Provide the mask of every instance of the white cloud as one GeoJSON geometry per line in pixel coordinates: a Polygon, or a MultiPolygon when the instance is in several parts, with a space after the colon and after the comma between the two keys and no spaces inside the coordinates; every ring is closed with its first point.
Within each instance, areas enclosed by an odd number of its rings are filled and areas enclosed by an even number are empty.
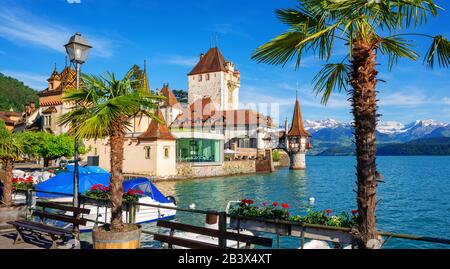
{"type": "Polygon", "coordinates": [[[67,3],[72,4],[80,4],[81,2],[81,0],[67,0],[67,3]]]}
{"type": "Polygon", "coordinates": [[[174,65],[186,67],[192,67],[192,68],[196,65],[199,60],[198,58],[194,57],[188,57],[180,55],[166,55],[165,58],[164,62],[174,65]]]}
{"type": "Polygon", "coordinates": [[[450,97],[444,97],[443,99],[443,103],[447,105],[450,105],[450,97]]]}
{"type": "Polygon", "coordinates": [[[42,90],[46,88],[47,86],[46,81],[48,77],[44,75],[32,73],[28,73],[19,71],[11,70],[0,70],[0,73],[3,73],[4,75],[12,77],[24,82],[24,84],[36,90],[42,90]]]}
{"type": "MultiPolygon", "coordinates": [[[[64,44],[66,44],[72,34],[78,30],[68,28],[57,24],[43,21],[25,12],[9,10],[0,7],[0,36],[8,40],[21,46],[34,45],[47,48],[59,52],[65,53],[64,44]]],[[[116,44],[116,42],[104,37],[99,37],[88,33],[85,35],[87,40],[93,47],[91,55],[95,57],[108,58],[113,57],[113,48],[116,44]]]]}

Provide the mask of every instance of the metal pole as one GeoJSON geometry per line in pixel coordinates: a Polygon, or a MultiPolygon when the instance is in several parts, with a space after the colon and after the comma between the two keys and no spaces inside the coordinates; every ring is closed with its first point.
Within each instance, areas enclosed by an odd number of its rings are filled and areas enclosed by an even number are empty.
{"type": "MultiPolygon", "coordinates": [[[[74,178],[73,183],[74,181],[73,201],[73,205],[75,208],[79,208],[79,202],[78,198],[79,190],[79,186],[78,155],[78,138],[79,137],[75,136],[74,155],[75,162],[74,167],[74,178]]],[[[76,62],[76,91],[79,91],[80,73],[80,64],[76,62]]],[[[73,233],[74,237],[78,242],[79,240],[79,234],[80,234],[78,225],[74,224],[73,227],[73,233]]],[[[74,217],[79,217],[78,213],[74,213],[74,217]]],[[[76,107],[78,107],[78,103],[77,102],[76,107]]]]}
{"type": "Polygon", "coordinates": [[[225,233],[227,232],[226,215],[226,213],[224,212],[220,212],[219,214],[219,218],[218,223],[219,221],[219,228],[218,226],[219,232],[219,246],[223,248],[226,248],[227,246],[227,241],[225,237],[225,233]]]}

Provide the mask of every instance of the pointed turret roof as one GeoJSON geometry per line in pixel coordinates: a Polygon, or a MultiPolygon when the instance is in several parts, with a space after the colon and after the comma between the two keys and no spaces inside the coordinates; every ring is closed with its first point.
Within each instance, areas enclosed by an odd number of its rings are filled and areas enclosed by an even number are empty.
{"type": "Polygon", "coordinates": [[[219,49],[217,47],[215,48],[210,48],[210,49],[200,60],[197,64],[188,75],[193,75],[207,73],[223,71],[226,72],[226,63],[225,59],[219,49]]]}
{"type": "Polygon", "coordinates": [[[166,140],[176,140],[176,139],[172,134],[168,128],[165,121],[164,117],[161,112],[158,108],[157,113],[158,117],[164,122],[160,123],[153,119],[150,124],[147,130],[143,134],[138,137],[139,140],[144,141],[166,140]]]}
{"type": "Polygon", "coordinates": [[[292,125],[290,131],[289,131],[287,136],[296,136],[311,137],[311,135],[305,130],[303,122],[302,117],[300,106],[300,103],[297,97],[296,101],[292,123],[292,125]]]}
{"type": "Polygon", "coordinates": [[[168,84],[164,84],[162,90],[161,88],[160,94],[164,96],[166,98],[163,103],[162,106],[163,107],[169,107],[180,106],[178,101],[172,90],[170,88],[168,84]]]}
{"type": "Polygon", "coordinates": [[[61,77],[56,68],[56,64],[53,72],[49,78],[48,77],[47,81],[52,81],[59,80],[57,81],[61,80],[61,77]]]}
{"type": "Polygon", "coordinates": [[[145,92],[150,93],[151,90],[149,84],[148,77],[147,73],[146,60],[144,60],[144,65],[143,82],[143,90],[144,88],[145,92]]]}

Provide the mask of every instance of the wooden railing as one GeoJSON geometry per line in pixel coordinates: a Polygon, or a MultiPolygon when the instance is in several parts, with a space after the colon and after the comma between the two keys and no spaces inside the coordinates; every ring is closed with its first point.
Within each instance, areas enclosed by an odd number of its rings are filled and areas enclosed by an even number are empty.
{"type": "MultiPolygon", "coordinates": [[[[355,246],[355,241],[357,234],[356,229],[327,226],[279,220],[256,218],[231,215],[226,213],[213,210],[203,210],[142,203],[127,203],[124,207],[128,214],[128,223],[134,223],[136,219],[136,206],[143,206],[174,210],[193,214],[210,215],[217,215],[219,220],[219,229],[226,230],[228,226],[228,218],[230,221],[230,226],[238,230],[249,226],[248,222],[256,223],[261,226],[259,229],[254,226],[254,230],[273,234],[277,236],[276,244],[276,248],[280,248],[280,236],[286,236],[299,238],[301,243],[301,248],[303,248],[306,239],[311,239],[332,242],[339,246],[348,245],[355,246]]],[[[393,238],[439,244],[443,244],[450,245],[450,239],[404,234],[398,234],[389,232],[379,231],[379,235],[385,237],[384,245],[393,238]]],[[[28,209],[27,212],[33,210],[36,191],[25,191],[28,209]]],[[[42,193],[65,196],[73,196],[68,194],[53,192],[37,191],[42,193]]],[[[226,238],[219,237],[219,246],[227,246],[226,238]]],[[[158,233],[143,228],[142,234],[154,235],[158,233]]],[[[86,221],[98,224],[107,224],[104,222],[90,220],[86,221]]],[[[83,200],[82,195],[79,199],[83,200]]]]}

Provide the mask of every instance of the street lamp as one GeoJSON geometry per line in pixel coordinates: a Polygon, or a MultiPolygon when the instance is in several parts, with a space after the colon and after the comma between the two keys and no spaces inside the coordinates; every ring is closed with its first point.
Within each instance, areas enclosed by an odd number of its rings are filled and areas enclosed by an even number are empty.
{"type": "MultiPolygon", "coordinates": [[[[68,43],[64,46],[71,62],[75,64],[76,68],[76,91],[80,90],[79,89],[80,79],[80,65],[86,62],[89,51],[92,47],[87,43],[85,39],[80,33],[77,33],[70,38],[68,43]]],[[[75,136],[74,155],[75,162],[74,167],[74,187],[73,202],[73,206],[77,208],[79,207],[78,196],[79,191],[78,184],[79,175],[78,168],[78,138],[75,136]]],[[[74,235],[78,240],[79,234],[79,230],[78,225],[74,225],[74,235]]]]}

